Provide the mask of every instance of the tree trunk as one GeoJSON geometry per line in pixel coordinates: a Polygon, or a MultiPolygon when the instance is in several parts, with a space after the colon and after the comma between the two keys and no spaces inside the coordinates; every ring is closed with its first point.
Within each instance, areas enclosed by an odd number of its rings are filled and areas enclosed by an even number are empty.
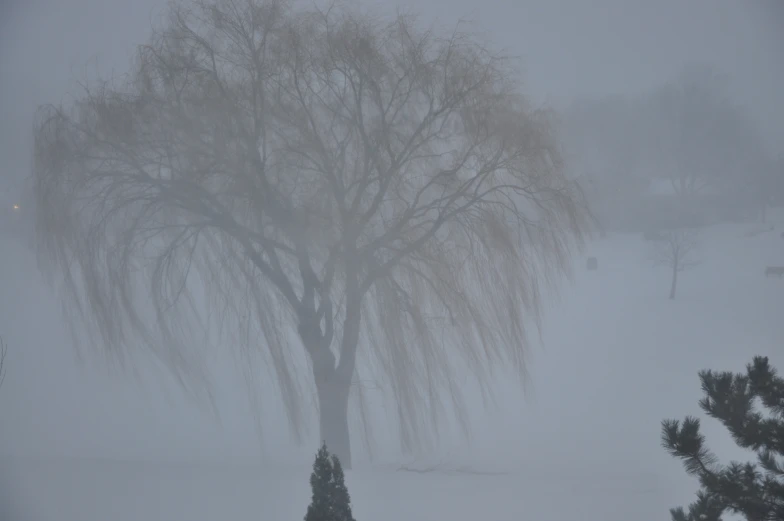
{"type": "Polygon", "coordinates": [[[350,276],[349,280],[346,304],[346,314],[343,326],[343,334],[341,339],[339,361],[330,348],[331,334],[328,341],[321,333],[321,327],[306,318],[300,323],[299,332],[311,360],[314,379],[318,395],[319,413],[320,441],[326,444],[329,451],[337,456],[345,469],[352,469],[350,434],[348,419],[348,403],[354,371],[359,337],[360,318],[360,300],[355,283],[350,276]]]}
{"type": "Polygon", "coordinates": [[[301,324],[299,332],[312,363],[312,371],[318,396],[320,437],[319,444],[325,443],[330,453],[337,455],[344,467],[350,470],[351,464],[350,441],[348,423],[348,400],[352,374],[341,371],[329,344],[320,333],[320,329],[310,322],[309,326],[301,324]]]}
{"type": "Polygon", "coordinates": [[[673,266],[672,279],[671,287],[669,297],[669,299],[675,299],[676,294],[677,280],[677,276],[678,272],[677,265],[673,266]]]}
{"type": "Polygon", "coordinates": [[[335,371],[331,380],[318,386],[319,416],[319,422],[321,442],[325,443],[329,452],[336,455],[345,469],[352,469],[350,434],[348,420],[348,402],[350,383],[342,382],[335,371]]]}
{"type": "Polygon", "coordinates": [[[319,391],[320,415],[320,429],[323,440],[332,453],[337,455],[344,468],[351,469],[352,465],[348,416],[348,402],[351,384],[355,369],[361,319],[361,297],[357,276],[357,268],[348,262],[346,277],[346,304],[339,358],[328,385],[319,391]],[[330,439],[334,445],[334,449],[330,448],[330,439]]]}

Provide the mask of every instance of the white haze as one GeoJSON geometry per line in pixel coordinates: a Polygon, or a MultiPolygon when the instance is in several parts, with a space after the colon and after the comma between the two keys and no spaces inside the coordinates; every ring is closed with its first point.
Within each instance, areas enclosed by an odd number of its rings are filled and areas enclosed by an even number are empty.
{"type": "MultiPolygon", "coordinates": [[[[745,228],[730,226],[710,229],[703,251],[704,265],[682,276],[682,299],[666,301],[667,275],[646,261],[641,238],[613,238],[589,244],[585,254],[598,256],[601,270],[594,277],[584,273],[584,253],[577,257],[575,282],[564,281],[559,299],[547,307],[541,344],[535,339],[530,362],[530,391],[526,398],[499,385],[497,409],[485,408],[478,398],[472,406],[473,436],[468,442],[455,433],[444,433],[439,450],[419,459],[519,473],[522,489],[544,476],[538,487],[567,504],[569,493],[559,497],[555,489],[571,490],[578,476],[592,476],[592,497],[601,499],[603,516],[615,511],[610,503],[618,493],[640,498],[639,519],[666,519],[668,508],[692,501],[695,485],[659,445],[659,421],[698,413],[698,369],[740,370],[755,354],[768,355],[784,366],[784,288],[761,277],[765,265],[784,265],[784,241],[743,240],[745,228]]],[[[0,503],[10,500],[1,487],[28,488],[17,497],[34,502],[37,494],[66,497],[52,491],[70,479],[56,480],[44,464],[77,458],[270,466],[298,464],[297,487],[307,487],[307,466],[317,441],[315,424],[302,447],[291,441],[281,408],[270,395],[268,377],[261,375],[258,389],[264,438],[260,440],[245,383],[232,358],[215,355],[212,367],[218,416],[183,393],[167,373],[148,358],[139,358],[136,375],[112,366],[91,353],[79,361],[59,317],[59,303],[40,280],[32,253],[9,241],[0,252],[0,334],[8,344],[7,375],[0,393],[0,503]]],[[[418,11],[423,19],[451,27],[460,17],[472,20],[497,44],[524,58],[527,90],[536,103],[564,107],[574,99],[612,94],[636,95],[668,80],[687,63],[711,63],[730,76],[733,96],[750,111],[771,150],[781,151],[784,133],[784,6],[777,1],[685,0],[539,0],[535,1],[401,0],[398,5],[418,11]]],[[[66,99],[74,77],[124,70],[134,46],[148,37],[151,16],[165,5],[154,0],[0,0],[0,190],[5,198],[24,200],[24,177],[30,169],[32,116],[37,104],[66,99]]],[[[360,469],[408,462],[382,427],[376,427],[373,460],[355,437],[355,466],[360,469]]],[[[307,492],[298,491],[291,507],[284,487],[265,496],[266,506],[281,515],[304,516],[307,492]]],[[[368,498],[386,495],[359,484],[352,491],[359,519],[382,519],[368,498]]],[[[724,458],[738,455],[720,429],[707,429],[713,446],[724,458]]],[[[95,473],[72,485],[81,502],[108,501],[85,492],[98,480],[95,473]]],[[[219,513],[168,507],[168,512],[191,512],[191,519],[218,519],[219,513]]],[[[261,512],[249,512],[223,497],[240,519],[266,519],[261,512]]],[[[75,508],[63,520],[113,511],[107,507],[79,511],[75,508]]],[[[143,518],[119,513],[116,519],[172,519],[153,508],[143,518]]],[[[574,504],[562,511],[600,519],[591,508],[574,504]]],[[[402,487],[386,496],[389,506],[407,500],[402,487]]],[[[181,490],[168,502],[188,501],[189,495],[181,490]]],[[[397,473],[396,479],[422,480],[417,474],[397,473]]],[[[418,519],[417,510],[397,510],[408,519],[418,519]]],[[[484,502],[481,489],[473,492],[472,502],[484,502]]],[[[634,499],[624,498],[626,512],[633,512],[634,499]]],[[[777,232],[784,227],[784,215],[776,214],[777,232]]],[[[504,502],[497,489],[486,501],[504,502]]],[[[105,490],[101,494],[120,497],[124,490],[105,490]]],[[[499,504],[500,520],[513,513],[499,504]]],[[[420,519],[437,519],[437,507],[420,519]]],[[[514,505],[515,487],[509,487],[510,505],[514,505]]],[[[530,521],[546,518],[540,510],[530,521]]],[[[514,519],[530,519],[521,510],[514,519]]]]}

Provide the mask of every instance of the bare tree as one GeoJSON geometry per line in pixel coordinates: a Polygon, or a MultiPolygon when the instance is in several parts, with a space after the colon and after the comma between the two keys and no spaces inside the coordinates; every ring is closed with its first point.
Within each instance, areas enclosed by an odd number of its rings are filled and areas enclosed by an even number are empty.
{"type": "Polygon", "coordinates": [[[7,345],[4,340],[0,336],[0,388],[4,382],[6,371],[6,367],[5,363],[7,351],[7,345]]]}
{"type": "Polygon", "coordinates": [[[42,107],[36,131],[35,169],[37,208],[46,260],[64,276],[71,312],[78,314],[101,346],[120,354],[144,341],[185,384],[197,388],[200,365],[188,333],[197,323],[218,324],[228,344],[264,354],[275,375],[295,435],[303,431],[302,387],[292,360],[290,331],[295,331],[309,358],[320,411],[320,438],[350,467],[349,398],[360,355],[397,400],[401,440],[405,450],[424,445],[446,402],[461,419],[463,400],[453,375],[463,364],[487,390],[493,368],[501,364],[516,368],[522,379],[527,324],[538,324],[541,289],[567,268],[570,249],[583,241],[585,207],[577,186],[565,177],[549,112],[527,108],[512,61],[485,48],[469,33],[458,30],[445,37],[417,29],[415,20],[404,15],[388,21],[342,9],[299,11],[278,0],[215,0],[173,5],[166,23],[141,50],[127,80],[88,88],[72,107],[42,107]],[[201,297],[210,317],[194,312],[201,297]]]}
{"type": "Polygon", "coordinates": [[[782,178],[782,172],[784,172],[784,162],[780,158],[777,163],[774,159],[762,157],[749,169],[745,183],[746,192],[749,193],[758,206],[759,218],[762,223],[766,223],[768,215],[768,208],[773,206],[782,198],[782,194],[784,194],[782,178]]]}
{"type": "Polygon", "coordinates": [[[677,285],[678,273],[697,265],[698,261],[694,259],[698,243],[698,232],[694,229],[676,229],[665,232],[661,240],[654,242],[651,257],[655,265],[669,267],[672,271],[672,277],[669,298],[675,300],[677,285]]]}

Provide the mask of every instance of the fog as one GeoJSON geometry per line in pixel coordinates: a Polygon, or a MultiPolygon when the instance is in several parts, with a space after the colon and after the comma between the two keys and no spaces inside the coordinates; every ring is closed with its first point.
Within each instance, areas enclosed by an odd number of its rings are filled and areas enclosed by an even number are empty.
{"type": "MultiPolygon", "coordinates": [[[[193,519],[281,519],[305,514],[309,468],[318,443],[319,427],[315,397],[306,398],[309,419],[300,444],[292,436],[270,372],[260,367],[250,390],[245,375],[246,363],[227,350],[206,354],[213,403],[184,390],[161,362],[143,352],[125,366],[93,349],[74,350],[58,297],[41,277],[32,245],[31,181],[34,114],[40,104],[70,100],[78,79],[125,72],[136,46],[149,38],[151,21],[166,5],[156,0],[6,0],[0,3],[0,187],[2,205],[19,200],[25,232],[4,236],[0,267],[0,335],[9,346],[0,396],[0,501],[12,504],[0,517],[40,511],[42,517],[63,507],[61,519],[176,519],[187,514],[193,519]],[[151,503],[136,516],[110,504],[132,505],[140,483],[164,474],[162,462],[194,465],[183,473],[196,474],[204,463],[204,484],[171,492],[144,492],[151,503]],[[243,476],[290,468],[299,489],[290,493],[281,484],[262,499],[272,518],[249,510],[261,501],[243,476]],[[129,484],[99,477],[115,471],[85,467],[99,461],[120,461],[117,472],[127,472],[127,462],[149,465],[129,484]],[[233,499],[207,499],[209,490],[236,466],[252,467],[224,480],[236,480],[233,499]],[[217,511],[217,505],[232,504],[232,513],[217,511]],[[181,507],[194,496],[199,507],[181,507]]],[[[594,233],[573,256],[573,272],[545,294],[541,335],[531,328],[525,393],[501,371],[495,381],[495,403],[485,403],[477,391],[466,398],[471,435],[464,436],[452,425],[439,432],[434,445],[405,455],[394,427],[394,405],[378,391],[369,398],[373,428],[369,447],[361,439],[359,422],[351,419],[354,468],[348,476],[357,519],[375,518],[440,519],[439,508],[392,507],[417,492],[417,505],[427,505],[425,475],[395,470],[402,466],[473,468],[470,477],[477,480],[519,476],[519,485],[489,485],[486,500],[479,488],[470,492],[472,502],[493,502],[501,519],[528,519],[566,519],[635,514],[641,519],[666,519],[668,508],[690,503],[698,485],[660,445],[660,421],[699,413],[699,369],[741,371],[754,355],[764,355],[784,370],[784,326],[780,318],[784,297],[780,279],[762,276],[766,266],[784,266],[784,208],[773,203],[764,226],[755,217],[710,223],[700,235],[699,265],[680,274],[678,297],[668,301],[669,269],[653,266],[642,233],[607,228],[607,234],[594,233]],[[597,257],[600,270],[586,272],[585,257],[597,257]],[[377,486],[366,478],[380,469],[387,471],[377,486]],[[527,488],[531,508],[513,496],[527,488]],[[586,493],[597,503],[580,506],[586,493]]],[[[726,0],[640,0],[410,1],[355,0],[393,15],[396,6],[417,11],[421,21],[450,29],[461,19],[470,20],[492,44],[523,60],[524,92],[535,106],[553,107],[567,117],[574,102],[588,99],[643,98],[693,64],[707,64],[726,76],[728,93],[753,124],[762,140],[760,148],[774,160],[784,152],[784,5],[776,0],[745,2],[726,0]]],[[[714,421],[703,424],[711,446],[725,462],[732,458],[750,459],[714,421]]],[[[602,166],[582,164],[564,143],[575,177],[602,166]]],[[[440,501],[465,485],[456,482],[431,493],[440,501]]],[[[290,347],[303,365],[308,362],[296,337],[290,347]]]]}

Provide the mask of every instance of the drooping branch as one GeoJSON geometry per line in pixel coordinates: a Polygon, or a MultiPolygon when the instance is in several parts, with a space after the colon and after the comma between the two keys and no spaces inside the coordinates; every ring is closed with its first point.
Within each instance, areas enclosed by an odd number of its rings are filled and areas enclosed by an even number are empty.
{"type": "MultiPolygon", "coordinates": [[[[322,267],[306,248],[309,216],[301,211],[299,195],[291,191],[296,180],[288,179],[277,134],[275,106],[281,35],[288,23],[282,4],[272,1],[261,6],[248,3],[239,10],[236,2],[195,3],[192,10],[175,4],[166,25],[139,52],[132,71],[123,83],[85,87],[78,104],[69,108],[46,107],[41,110],[36,135],[36,191],[44,252],[64,274],[69,305],[66,310],[82,316],[96,343],[121,355],[142,340],[184,381],[204,385],[198,345],[204,339],[198,332],[226,319],[210,312],[212,306],[237,315],[226,323],[244,322],[254,309],[263,331],[258,338],[245,338],[244,346],[269,349],[288,410],[299,410],[293,367],[279,336],[273,332],[282,316],[263,308],[292,309],[295,322],[306,305],[313,313],[317,304],[327,349],[332,339],[331,294],[321,286],[322,267]],[[207,300],[194,305],[196,295],[204,295],[201,284],[205,283],[207,300]],[[297,271],[297,259],[308,269],[297,271]]],[[[289,415],[298,432],[302,429],[297,414],[289,415]]]]}

